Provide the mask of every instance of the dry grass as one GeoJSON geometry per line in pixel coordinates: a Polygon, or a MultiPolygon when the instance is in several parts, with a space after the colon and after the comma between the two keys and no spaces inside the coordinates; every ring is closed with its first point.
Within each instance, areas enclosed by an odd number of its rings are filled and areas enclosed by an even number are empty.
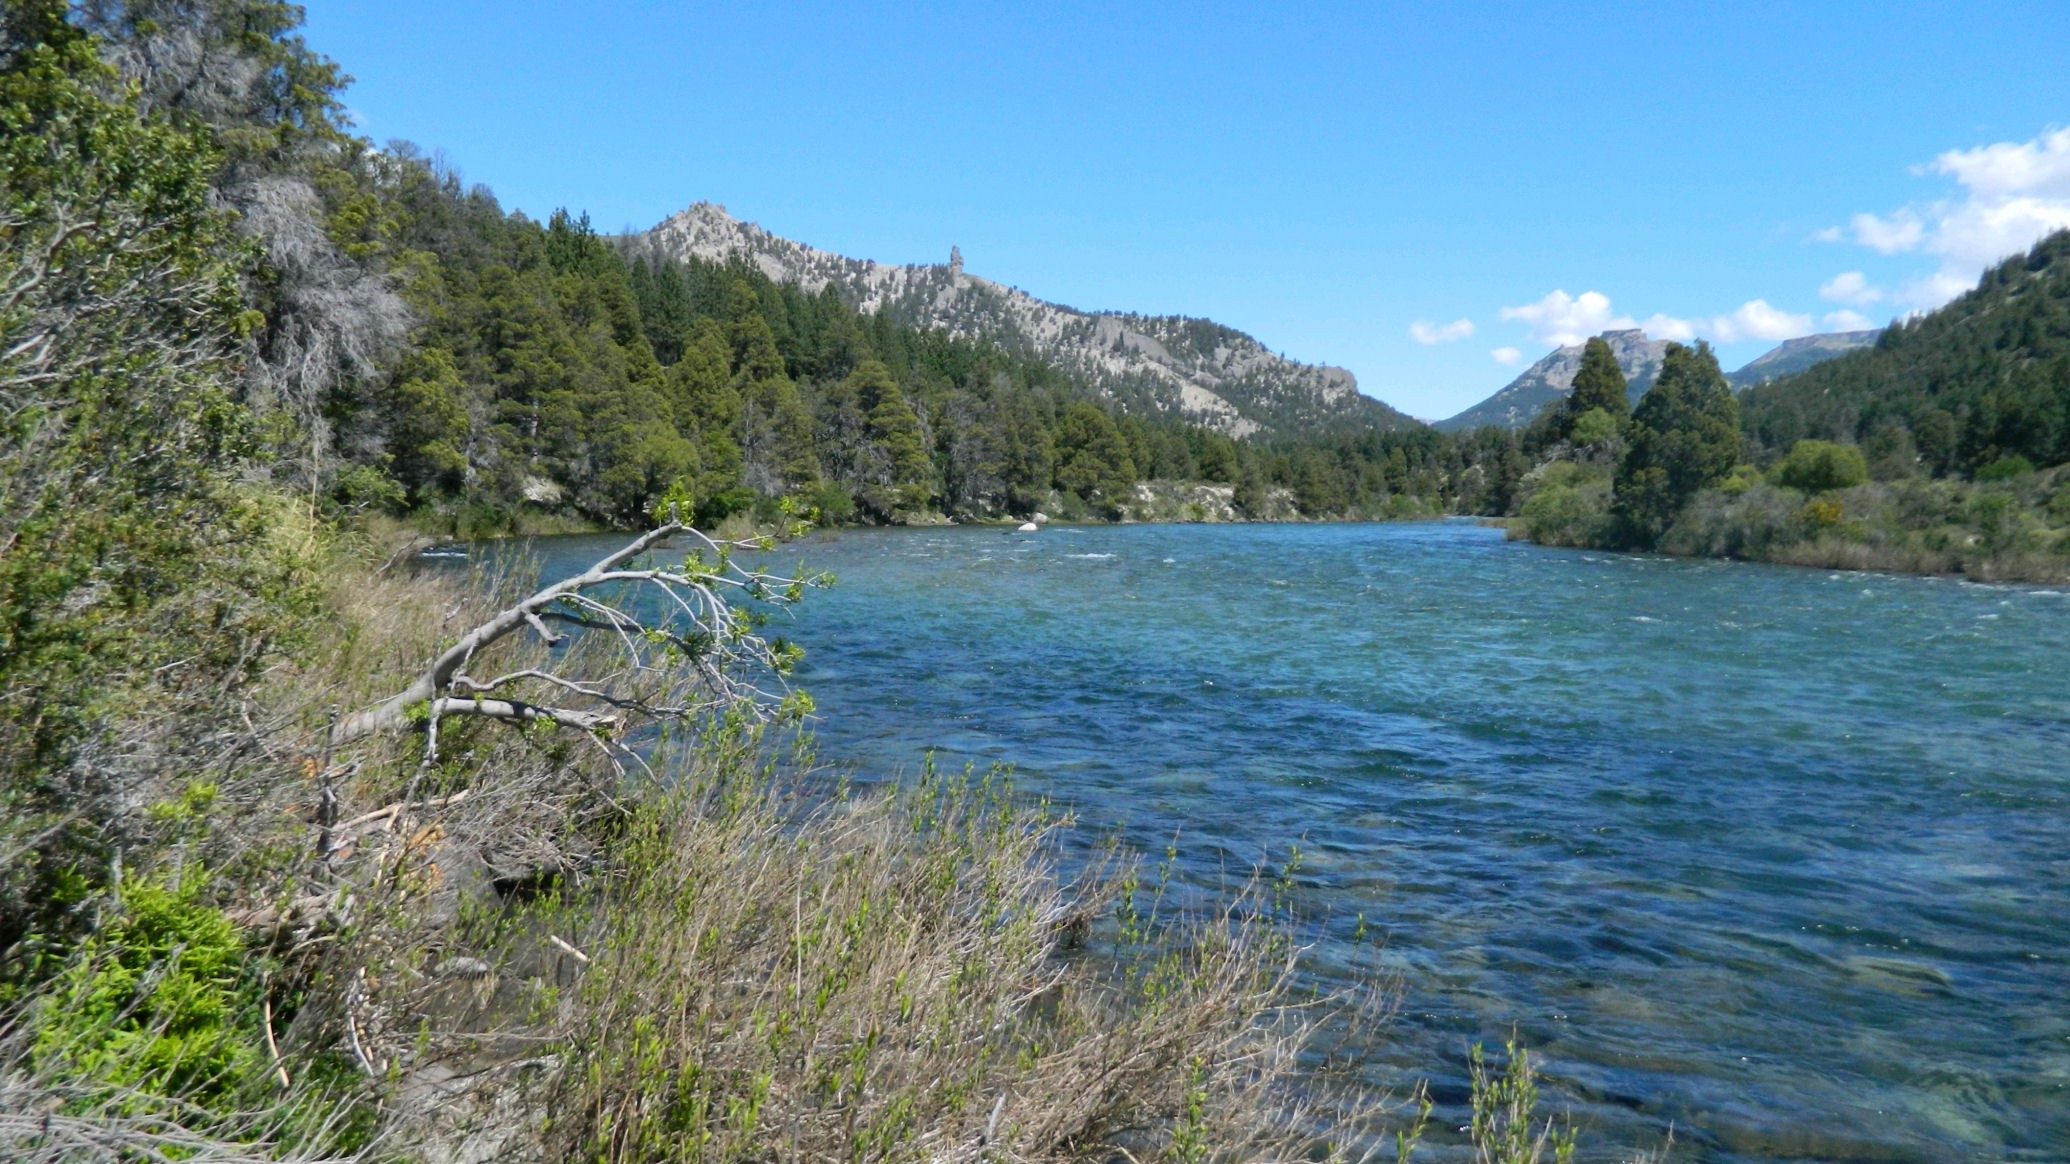
{"type": "Polygon", "coordinates": [[[545,1088],[553,1156],[637,1160],[768,1158],[1078,1160],[1355,1157],[1373,1105],[1332,1100],[1322,1080],[1298,1073],[1297,1060],[1319,1017],[1290,1004],[1294,948],[1246,895],[1212,918],[1138,919],[1117,945],[1096,955],[1069,953],[1107,901],[1099,878],[1067,890],[1056,873],[1053,823],[1019,811],[1001,780],[926,774],[901,792],[808,805],[738,773],[711,769],[642,807],[614,854],[612,875],[527,914],[528,926],[574,935],[591,958],[575,987],[539,993],[565,1061],[545,1088]]]}
{"type": "MultiPolygon", "coordinates": [[[[388,1150],[435,1159],[1314,1159],[1358,1157],[1371,1147],[1379,1104],[1316,1074],[1308,1048],[1319,1027],[1380,998],[1296,1001],[1294,938],[1241,886],[1210,916],[1108,916],[1114,883],[1096,870],[1067,883],[1056,865],[1057,822],[1018,804],[1001,778],[927,774],[900,791],[863,797],[811,782],[797,757],[745,724],[715,724],[654,751],[657,780],[622,781],[578,740],[482,722],[450,728],[434,770],[420,769],[414,740],[377,740],[328,756],[320,740],[329,708],[366,706],[497,603],[497,581],[375,574],[371,549],[335,580],[340,632],[275,689],[286,745],[271,793],[244,801],[245,821],[273,820],[271,847],[300,853],[299,873],[246,900],[284,917],[271,946],[302,977],[303,1002],[281,1034],[291,1058],[337,1057],[355,1066],[388,1150]],[[345,822],[409,796],[420,805],[343,835],[326,885],[309,876],[313,805],[332,786],[345,822]],[[331,904],[301,920],[279,908],[314,889],[331,904]]],[[[499,664],[536,661],[545,648],[511,639],[499,664]]]]}

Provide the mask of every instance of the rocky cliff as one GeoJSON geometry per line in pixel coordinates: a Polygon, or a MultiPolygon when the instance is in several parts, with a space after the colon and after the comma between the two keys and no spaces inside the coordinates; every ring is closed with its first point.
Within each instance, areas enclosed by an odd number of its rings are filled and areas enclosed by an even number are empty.
{"type": "Polygon", "coordinates": [[[721,205],[699,203],[669,218],[636,240],[674,258],[745,259],[774,281],[795,283],[816,292],[831,282],[843,297],[863,311],[889,311],[897,321],[997,343],[1008,350],[1052,364],[1079,379],[1092,391],[1133,409],[1183,417],[1236,436],[1276,436],[1374,427],[1409,427],[1418,423],[1358,391],[1353,375],[1343,368],[1298,363],[1278,356],[1245,334],[1207,320],[1074,310],[968,273],[958,250],[942,265],[888,265],[825,252],[778,236],[730,216],[721,205]]]}

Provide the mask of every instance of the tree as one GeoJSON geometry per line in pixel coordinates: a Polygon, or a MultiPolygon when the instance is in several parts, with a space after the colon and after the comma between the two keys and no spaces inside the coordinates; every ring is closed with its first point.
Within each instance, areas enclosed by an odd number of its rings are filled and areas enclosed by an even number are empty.
{"type": "Polygon", "coordinates": [[[1056,429],[1056,480],[1058,487],[1077,494],[1088,502],[1099,501],[1111,511],[1117,508],[1137,475],[1121,433],[1106,413],[1090,403],[1080,402],[1070,406],[1056,429]]]}
{"type": "Polygon", "coordinates": [[[249,252],[213,201],[209,180],[218,157],[204,137],[142,114],[58,0],[21,0],[0,13],[0,853],[0,954],[10,955],[29,925],[78,925],[65,906],[105,878],[109,856],[146,826],[137,811],[165,772],[182,770],[180,731],[208,731],[270,656],[259,644],[279,632],[295,590],[269,571],[263,511],[233,478],[247,463],[248,420],[227,391],[247,317],[237,290],[249,252]]]}
{"type": "Polygon", "coordinates": [[[896,511],[924,509],[931,495],[932,466],[920,420],[906,401],[891,373],[879,360],[865,360],[842,383],[843,394],[853,399],[856,407],[865,417],[866,442],[857,461],[857,476],[865,503],[885,517],[896,511]]]}
{"type": "Polygon", "coordinates": [[[237,384],[243,400],[264,415],[282,470],[315,485],[330,472],[331,435],[325,414],[334,395],[380,372],[406,341],[412,319],[383,267],[385,222],[372,174],[363,166],[371,148],[349,134],[339,93],[349,81],[335,63],[310,50],[298,34],[303,10],[282,0],[83,0],[72,10],[125,81],[135,82],[139,112],[193,132],[211,145],[214,163],[207,176],[218,205],[235,211],[235,230],[258,244],[263,258],[241,289],[262,325],[246,329],[237,384]]]}
{"type": "Polygon", "coordinates": [[[1555,425],[1555,438],[1574,440],[1575,425],[1589,412],[1599,410],[1620,424],[1629,414],[1628,383],[1608,343],[1598,335],[1587,340],[1571,390],[1560,404],[1555,425]]]}
{"type": "Polygon", "coordinates": [[[1641,548],[1653,547],[1682,507],[1698,490],[1722,480],[1738,460],[1741,444],[1737,403],[1709,346],[1700,340],[1694,348],[1669,343],[1660,375],[1632,415],[1629,446],[1618,466],[1614,481],[1615,507],[1625,542],[1641,548]]]}

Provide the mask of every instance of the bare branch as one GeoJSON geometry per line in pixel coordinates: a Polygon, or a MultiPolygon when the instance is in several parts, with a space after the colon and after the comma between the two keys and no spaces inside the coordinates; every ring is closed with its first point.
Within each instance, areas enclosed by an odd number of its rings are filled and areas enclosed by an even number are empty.
{"type": "Polygon", "coordinates": [[[786,606],[819,579],[785,577],[736,565],[733,551],[768,548],[766,543],[720,543],[675,519],[642,534],[579,574],[545,586],[464,633],[430,662],[407,687],[384,701],[337,721],[331,740],[342,744],[374,734],[423,730],[431,747],[444,717],[469,716],[525,725],[542,723],[583,732],[620,763],[630,754],[613,736],[634,726],[628,716],[654,722],[739,707],[766,718],[783,696],[784,653],[752,632],[756,622],[730,600],[728,593],[770,605],[786,606]],[[548,624],[604,633],[624,663],[614,676],[579,675],[539,666],[514,668],[485,683],[465,674],[469,664],[525,628],[550,648],[568,641],[548,624]],[[639,568],[635,561],[679,538],[692,542],[692,551],[679,565],[639,568]],[[605,705],[610,711],[557,706],[519,697],[527,684],[605,705]]]}

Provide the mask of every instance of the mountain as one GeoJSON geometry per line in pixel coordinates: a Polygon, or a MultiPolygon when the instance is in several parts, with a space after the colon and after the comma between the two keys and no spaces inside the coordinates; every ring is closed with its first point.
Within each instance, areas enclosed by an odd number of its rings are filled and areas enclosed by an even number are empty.
{"type": "MultiPolygon", "coordinates": [[[[1490,398],[1457,415],[1433,425],[1441,431],[1463,431],[1488,425],[1522,429],[1548,404],[1567,393],[1578,370],[1582,344],[1559,347],[1490,398]]],[[[1857,350],[1875,345],[1881,329],[1816,335],[1788,340],[1726,377],[1735,392],[1784,377],[1857,350]]],[[[1628,381],[1631,400],[1636,403],[1659,372],[1667,341],[1649,340],[1641,330],[1604,331],[1602,338],[1609,342],[1628,381]]]]}
{"type": "Polygon", "coordinates": [[[1873,346],[1882,332],[1881,328],[1861,331],[1829,333],[1790,339],[1727,376],[1727,381],[1736,392],[1799,372],[1852,351],[1873,346]]]}
{"type": "Polygon", "coordinates": [[[2039,468],[2070,462],[2070,231],[2061,231],[1984,273],[1976,287],[1934,312],[1893,323],[1873,345],[1747,390],[1742,399],[1742,423],[1757,448],[1780,453],[1804,437],[1858,443],[1880,471],[1903,472],[1919,466],[1935,474],[1968,474],[2016,456],[2039,468]]]}
{"type": "Polygon", "coordinates": [[[959,252],[952,247],[949,263],[937,265],[890,265],[841,256],[782,238],[729,215],[723,206],[701,201],[628,242],[677,259],[746,260],[774,281],[795,283],[815,294],[830,283],[849,304],[865,312],[887,311],[896,322],[983,340],[1057,367],[1130,411],[1177,415],[1234,436],[1290,436],[1332,432],[1419,427],[1418,422],[1357,391],[1355,377],[1343,368],[1303,364],[1278,356],[1244,333],[1198,318],[1077,311],[966,272],[959,252]]]}
{"type": "MultiPolygon", "coordinates": [[[[1491,425],[1521,430],[1549,403],[1567,394],[1579,369],[1583,344],[1564,345],[1540,360],[1490,398],[1450,418],[1435,423],[1434,427],[1444,432],[1463,431],[1491,425]]],[[[1609,344],[1630,386],[1630,393],[1634,402],[1650,386],[1663,363],[1666,341],[1649,340],[1641,329],[1603,331],[1602,338],[1609,344]]]]}

